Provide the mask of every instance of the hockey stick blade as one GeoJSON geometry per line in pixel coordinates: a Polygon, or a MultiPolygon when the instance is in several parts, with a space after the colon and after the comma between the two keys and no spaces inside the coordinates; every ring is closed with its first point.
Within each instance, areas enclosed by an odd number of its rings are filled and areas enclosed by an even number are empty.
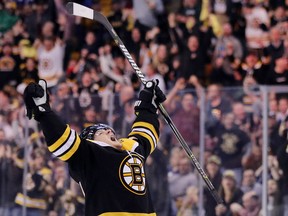
{"type": "MultiPolygon", "coordinates": [[[[104,15],[92,9],[79,4],[73,2],[69,2],[66,6],[68,13],[72,15],[90,19],[98,22],[102,24],[108,30],[110,34],[113,38],[115,42],[121,50],[124,55],[132,67],[143,84],[147,82],[144,75],[133,59],[126,47],[115,31],[113,27],[104,15]]],[[[158,108],[163,116],[165,120],[172,130],[175,136],[183,148],[193,164],[196,169],[206,184],[209,191],[217,203],[218,204],[224,203],[222,199],[216,190],[198,161],[180,133],[172,121],[172,120],[162,104],[157,104],[158,108]]]]}
{"type": "Polygon", "coordinates": [[[91,9],[82,5],[72,2],[68,2],[66,5],[67,12],[72,15],[77,16],[83,17],[86,18],[94,20],[93,19],[94,15],[94,11],[91,9]]]}

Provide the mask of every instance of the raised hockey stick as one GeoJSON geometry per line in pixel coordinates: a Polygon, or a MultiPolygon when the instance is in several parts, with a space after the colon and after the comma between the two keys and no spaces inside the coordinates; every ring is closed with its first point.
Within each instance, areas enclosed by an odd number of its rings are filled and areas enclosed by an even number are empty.
{"type": "MultiPolygon", "coordinates": [[[[69,2],[66,6],[68,13],[73,15],[82,17],[90,19],[98,22],[105,26],[105,27],[109,32],[113,38],[115,42],[121,50],[124,55],[129,62],[132,67],[135,71],[138,77],[144,85],[147,81],[144,75],[133,59],[126,47],[119,37],[110,23],[105,16],[98,12],[92,9],[79,4],[73,2],[69,2]]],[[[162,104],[158,103],[157,106],[163,116],[165,120],[172,130],[177,139],[180,143],[183,148],[197,170],[206,184],[208,189],[218,204],[223,203],[222,199],[211,182],[195,156],[174,124],[172,120],[162,104]]]]}

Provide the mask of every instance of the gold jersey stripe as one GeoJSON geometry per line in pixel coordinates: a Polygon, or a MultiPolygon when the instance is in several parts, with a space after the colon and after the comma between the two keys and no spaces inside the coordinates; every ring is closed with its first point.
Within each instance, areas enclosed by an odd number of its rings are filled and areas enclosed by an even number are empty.
{"type": "Polygon", "coordinates": [[[63,143],[62,144],[57,150],[53,152],[54,155],[58,157],[62,156],[62,155],[70,149],[74,144],[76,140],[76,132],[73,130],[71,130],[71,132],[67,140],[63,143]]]}
{"type": "Polygon", "coordinates": [[[66,161],[76,152],[79,147],[81,141],[79,136],[76,133],[76,140],[73,145],[72,148],[67,151],[63,156],[59,157],[62,161],[66,161]]]}
{"type": "Polygon", "coordinates": [[[153,142],[153,140],[150,135],[147,134],[143,132],[132,132],[128,135],[131,136],[129,135],[133,135],[137,134],[142,136],[149,140],[149,142],[151,147],[150,152],[151,154],[153,152],[156,145],[157,144],[153,142]]]}
{"type": "Polygon", "coordinates": [[[105,213],[99,215],[101,216],[116,216],[114,215],[121,216],[156,216],[156,213],[137,213],[121,212],[109,212],[105,213]]]}
{"type": "Polygon", "coordinates": [[[137,127],[145,127],[150,130],[151,130],[154,135],[158,141],[159,139],[158,134],[155,129],[153,125],[149,123],[145,122],[137,122],[133,124],[132,127],[132,128],[137,127]]]}
{"type": "Polygon", "coordinates": [[[48,147],[49,151],[52,152],[53,152],[61,146],[67,139],[70,133],[70,131],[71,131],[69,126],[67,124],[67,126],[64,133],[62,135],[57,141],[48,147]]]}
{"type": "Polygon", "coordinates": [[[147,134],[152,138],[154,143],[155,143],[155,146],[158,142],[158,141],[154,135],[149,129],[142,127],[143,128],[138,127],[134,127],[132,131],[133,132],[142,132],[147,134]]]}

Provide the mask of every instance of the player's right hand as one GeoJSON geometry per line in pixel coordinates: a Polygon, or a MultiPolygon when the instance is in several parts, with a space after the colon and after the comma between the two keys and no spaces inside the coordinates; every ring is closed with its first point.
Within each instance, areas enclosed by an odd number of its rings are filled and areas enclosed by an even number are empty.
{"type": "Polygon", "coordinates": [[[34,119],[38,120],[41,114],[41,113],[50,111],[51,109],[49,103],[49,96],[47,90],[47,84],[45,80],[39,80],[39,82],[37,83],[32,82],[25,88],[24,93],[24,101],[26,108],[26,114],[29,119],[33,117],[35,118],[34,119]]]}
{"type": "Polygon", "coordinates": [[[135,102],[135,111],[137,112],[140,110],[145,110],[149,111],[153,113],[156,113],[157,109],[157,103],[161,103],[166,100],[166,97],[162,91],[158,86],[159,81],[157,79],[155,80],[147,81],[143,90],[140,91],[138,101],[135,102]]]}

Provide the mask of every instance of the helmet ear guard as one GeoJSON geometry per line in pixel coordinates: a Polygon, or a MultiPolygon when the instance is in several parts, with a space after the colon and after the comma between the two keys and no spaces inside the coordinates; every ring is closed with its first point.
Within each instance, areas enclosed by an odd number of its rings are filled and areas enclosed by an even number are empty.
{"type": "Polygon", "coordinates": [[[113,128],[108,125],[100,123],[101,124],[97,124],[84,128],[86,129],[83,129],[79,136],[80,136],[81,139],[89,139],[93,140],[94,138],[95,133],[99,130],[105,129],[104,130],[110,129],[114,134],[116,134],[113,128]]]}

